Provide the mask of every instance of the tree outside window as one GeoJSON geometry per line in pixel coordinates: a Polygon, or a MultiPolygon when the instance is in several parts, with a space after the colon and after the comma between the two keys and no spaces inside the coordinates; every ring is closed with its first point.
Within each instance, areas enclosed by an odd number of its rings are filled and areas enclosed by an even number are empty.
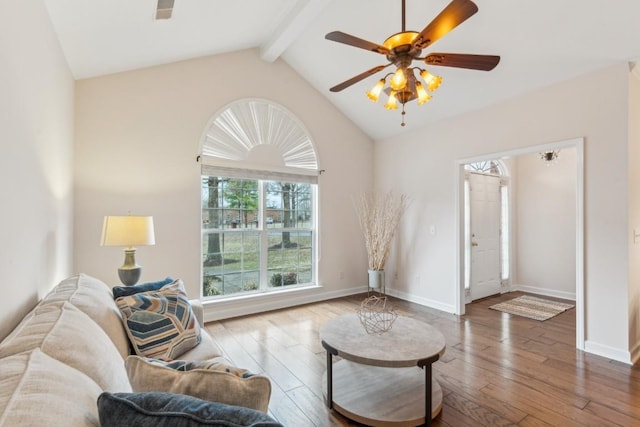
{"type": "Polygon", "coordinates": [[[203,282],[203,297],[273,290],[281,287],[312,283],[313,279],[313,185],[304,183],[267,181],[210,176],[203,176],[202,182],[203,282]]]}

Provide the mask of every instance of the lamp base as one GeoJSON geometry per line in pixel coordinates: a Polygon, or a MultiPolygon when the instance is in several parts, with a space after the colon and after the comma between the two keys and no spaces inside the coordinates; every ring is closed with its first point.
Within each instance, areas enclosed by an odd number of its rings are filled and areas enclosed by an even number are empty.
{"type": "Polygon", "coordinates": [[[136,284],[140,278],[142,269],[141,266],[137,265],[135,261],[135,248],[124,248],[125,255],[125,259],[124,263],[118,270],[118,275],[122,283],[127,286],[132,286],[136,284]]]}
{"type": "Polygon", "coordinates": [[[118,275],[122,283],[127,286],[132,286],[136,284],[139,280],[141,275],[141,266],[136,266],[138,267],[128,269],[118,268],[118,275]]]}

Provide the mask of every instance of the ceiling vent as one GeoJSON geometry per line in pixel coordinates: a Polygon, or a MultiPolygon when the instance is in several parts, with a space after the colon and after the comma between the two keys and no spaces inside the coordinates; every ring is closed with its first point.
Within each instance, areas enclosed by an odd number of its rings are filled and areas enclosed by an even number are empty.
{"type": "Polygon", "coordinates": [[[171,18],[173,10],[175,0],[158,0],[155,18],[157,20],[166,20],[171,18]]]}

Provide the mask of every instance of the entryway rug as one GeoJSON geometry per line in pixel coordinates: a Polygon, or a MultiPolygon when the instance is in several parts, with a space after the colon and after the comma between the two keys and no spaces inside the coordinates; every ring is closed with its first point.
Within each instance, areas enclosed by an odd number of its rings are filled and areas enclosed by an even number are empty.
{"type": "Polygon", "coordinates": [[[562,303],[542,298],[524,295],[514,299],[490,306],[489,308],[492,309],[540,321],[547,320],[561,313],[574,307],[574,305],[562,303]]]}

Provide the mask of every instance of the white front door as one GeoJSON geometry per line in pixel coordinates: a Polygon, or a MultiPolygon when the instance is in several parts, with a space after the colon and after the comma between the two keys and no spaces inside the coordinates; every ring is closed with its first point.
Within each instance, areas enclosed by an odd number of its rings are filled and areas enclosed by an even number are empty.
{"type": "Polygon", "coordinates": [[[500,214],[501,210],[500,185],[500,177],[489,175],[470,173],[469,178],[470,225],[470,290],[471,300],[475,300],[500,293],[501,282],[500,265],[500,214]]]}

